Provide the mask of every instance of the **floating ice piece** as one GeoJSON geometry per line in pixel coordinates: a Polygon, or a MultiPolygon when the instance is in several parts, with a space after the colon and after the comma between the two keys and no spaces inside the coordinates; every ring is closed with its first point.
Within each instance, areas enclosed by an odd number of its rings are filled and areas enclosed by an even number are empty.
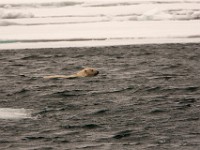
{"type": "Polygon", "coordinates": [[[21,108],[23,109],[6,108],[0,108],[0,119],[20,119],[31,118],[31,110],[25,109],[21,108]]]}

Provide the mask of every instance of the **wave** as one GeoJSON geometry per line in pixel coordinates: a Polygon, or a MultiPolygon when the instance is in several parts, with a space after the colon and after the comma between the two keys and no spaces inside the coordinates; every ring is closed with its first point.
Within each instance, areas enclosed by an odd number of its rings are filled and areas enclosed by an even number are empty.
{"type": "Polygon", "coordinates": [[[0,19],[11,19],[26,18],[32,18],[35,16],[33,14],[29,12],[25,12],[13,11],[6,11],[0,10],[0,19]]]}
{"type": "Polygon", "coordinates": [[[165,1],[157,0],[158,1],[151,0],[147,1],[149,0],[145,1],[139,1],[129,2],[131,1],[127,2],[129,1],[125,2],[119,2],[121,1],[116,2],[98,2],[100,3],[96,2],[87,4],[87,3],[83,6],[88,7],[108,7],[123,6],[137,5],[152,4],[173,4],[186,3],[191,4],[200,3],[200,1],[177,1],[179,0],[175,1],[165,1]]]}
{"type": "Polygon", "coordinates": [[[199,20],[200,18],[200,9],[190,9],[192,10],[184,9],[174,9],[166,10],[162,11],[157,9],[153,9],[143,13],[144,14],[134,14],[132,18],[131,16],[129,19],[131,21],[141,21],[139,20],[146,21],[154,21],[171,20],[199,20]]]}
{"type": "Polygon", "coordinates": [[[1,40],[0,38],[0,44],[15,43],[36,43],[43,42],[41,43],[56,42],[77,42],[81,41],[79,42],[96,41],[107,41],[111,40],[109,41],[116,40],[118,41],[123,40],[142,40],[155,39],[159,38],[160,39],[167,39],[165,38],[174,39],[184,39],[191,38],[196,39],[194,38],[199,39],[200,37],[200,35],[190,35],[188,36],[180,36],[164,37],[130,37],[114,38],[79,38],[63,39],[29,39],[25,40],[27,39],[17,40],[13,39],[9,40],[1,40]]]}
{"type": "Polygon", "coordinates": [[[81,41],[104,41],[108,39],[106,38],[90,38],[92,39],[88,38],[74,38],[70,39],[44,39],[28,40],[0,40],[0,44],[15,43],[36,43],[41,42],[45,43],[50,42],[60,42],[64,41],[68,42],[81,41]]]}
{"type": "Polygon", "coordinates": [[[125,131],[121,131],[115,134],[114,134],[112,138],[116,139],[120,139],[125,138],[132,135],[132,130],[123,130],[125,131]]]}
{"type": "Polygon", "coordinates": [[[0,21],[0,26],[36,26],[51,25],[57,25],[72,24],[78,24],[93,23],[108,22],[108,20],[102,20],[100,21],[79,21],[81,22],[75,21],[73,21],[69,22],[71,21],[65,22],[57,22],[53,23],[51,22],[47,23],[49,22],[45,23],[25,23],[27,24],[23,23],[19,23],[6,21],[0,21]]]}
{"type": "Polygon", "coordinates": [[[70,1],[62,0],[64,1],[54,2],[32,2],[26,3],[28,2],[14,3],[7,3],[9,2],[4,3],[0,3],[0,8],[10,9],[29,8],[56,8],[72,6],[81,5],[84,7],[107,7],[124,6],[136,5],[149,4],[169,4],[186,3],[200,3],[200,1],[195,0],[191,1],[186,1],[178,0],[174,1],[174,0],[169,1],[165,0],[167,1],[156,0],[158,1],[153,0],[141,1],[129,1],[127,0],[122,2],[117,0],[116,2],[110,1],[112,2],[106,1],[92,1],[82,0],[74,1],[70,1]]]}
{"type": "Polygon", "coordinates": [[[0,21],[0,26],[6,26],[19,25],[18,23],[6,21],[0,21]]]}
{"type": "Polygon", "coordinates": [[[100,4],[89,4],[84,6],[87,7],[107,7],[120,6],[125,6],[136,5],[143,4],[140,2],[121,2],[123,3],[120,2],[118,3],[114,3],[100,4]]]}
{"type": "MultiPolygon", "coordinates": [[[[100,22],[111,21],[120,21],[118,22],[125,21],[158,21],[169,20],[173,21],[178,20],[176,21],[187,20],[200,20],[200,9],[171,9],[165,10],[153,9],[145,12],[138,13],[122,14],[110,15],[106,14],[88,15],[78,15],[80,14],[75,15],[71,15],[53,16],[36,16],[32,13],[30,12],[10,11],[4,11],[0,10],[0,19],[15,19],[30,18],[41,19],[40,21],[41,22],[37,22],[40,20],[31,20],[31,23],[28,22],[23,24],[24,23],[13,23],[13,25],[19,24],[24,25],[39,25],[60,24],[64,24],[71,23],[69,24],[82,23],[100,22]],[[45,23],[42,19],[45,19],[47,19],[45,23]],[[51,21],[52,23],[48,22],[51,21]]],[[[7,24],[5,23],[0,23],[0,26],[4,26],[7,24]]],[[[7,23],[8,25],[12,25],[12,23],[7,23]]]]}
{"type": "Polygon", "coordinates": [[[47,3],[49,2],[45,3],[29,3],[13,4],[0,4],[0,8],[12,9],[15,8],[13,9],[18,8],[16,9],[23,8],[47,8],[45,7],[50,8],[54,7],[52,8],[62,7],[73,6],[82,4],[82,2],[74,2],[66,1],[68,2],[62,1],[64,2],[53,2],[49,3],[51,2],[47,3]]]}
{"type": "Polygon", "coordinates": [[[177,91],[175,92],[179,91],[190,92],[194,92],[198,91],[199,87],[200,86],[190,86],[176,87],[173,86],[165,87],[164,88],[160,86],[156,86],[152,87],[145,87],[143,90],[147,92],[162,92],[166,91],[164,92],[170,91],[168,92],[173,92],[177,91]]]}

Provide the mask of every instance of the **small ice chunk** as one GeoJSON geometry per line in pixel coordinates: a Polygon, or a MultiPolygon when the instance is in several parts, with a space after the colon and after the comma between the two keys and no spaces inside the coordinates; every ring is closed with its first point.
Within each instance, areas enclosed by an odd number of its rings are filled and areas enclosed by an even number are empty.
{"type": "Polygon", "coordinates": [[[0,119],[20,119],[31,118],[31,110],[25,109],[21,108],[23,109],[6,108],[0,108],[0,119]]]}

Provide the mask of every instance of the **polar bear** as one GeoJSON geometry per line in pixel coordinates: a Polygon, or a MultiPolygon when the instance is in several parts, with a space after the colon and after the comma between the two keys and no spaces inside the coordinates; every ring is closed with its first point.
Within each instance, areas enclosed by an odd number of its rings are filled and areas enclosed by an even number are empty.
{"type": "Polygon", "coordinates": [[[42,77],[46,79],[51,79],[62,78],[69,79],[81,77],[90,77],[95,76],[99,74],[99,71],[93,68],[84,68],[84,69],[74,74],[66,76],[67,75],[58,75],[46,76],[42,77]]]}

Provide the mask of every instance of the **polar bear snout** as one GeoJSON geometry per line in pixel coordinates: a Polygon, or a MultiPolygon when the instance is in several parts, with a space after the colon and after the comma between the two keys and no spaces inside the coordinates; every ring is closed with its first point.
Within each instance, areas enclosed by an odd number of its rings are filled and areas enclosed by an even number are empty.
{"type": "Polygon", "coordinates": [[[95,76],[99,74],[99,71],[96,71],[95,76]]]}

